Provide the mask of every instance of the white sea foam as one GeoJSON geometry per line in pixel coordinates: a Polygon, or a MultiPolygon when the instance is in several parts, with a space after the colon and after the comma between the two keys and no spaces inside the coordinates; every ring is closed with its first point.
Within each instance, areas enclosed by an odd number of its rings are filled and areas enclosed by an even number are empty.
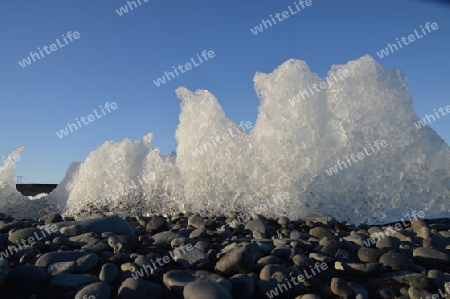
{"type": "Polygon", "coordinates": [[[206,90],[190,91],[184,88],[177,89],[177,96],[182,100],[180,122],[176,132],[178,144],[176,155],[162,156],[159,151],[151,146],[152,133],[144,136],[142,141],[133,142],[127,139],[119,142],[108,141],[90,154],[82,164],[72,164],[62,183],[48,196],[34,201],[32,209],[14,189],[14,162],[8,163],[0,169],[0,211],[25,217],[27,211],[42,213],[42,205],[71,213],[88,209],[89,204],[118,189],[126,189],[132,180],[145,173],[155,173],[154,180],[144,180],[142,186],[110,199],[115,203],[110,208],[111,212],[129,211],[146,213],[150,211],[164,213],[175,211],[211,212],[215,213],[248,210],[281,192],[288,192],[291,196],[266,212],[273,216],[285,215],[295,218],[314,213],[333,215],[340,220],[349,220],[358,223],[366,220],[370,223],[395,221],[407,210],[423,210],[428,217],[448,216],[447,210],[450,199],[450,148],[429,126],[417,131],[414,125],[419,119],[412,107],[412,96],[406,88],[406,79],[402,72],[396,69],[385,70],[368,55],[347,64],[333,66],[326,77],[336,76],[338,70],[347,71],[350,75],[321,91],[303,99],[293,106],[288,101],[307,87],[324,81],[309,70],[305,62],[296,60],[286,61],[270,74],[257,73],[254,79],[256,91],[261,100],[257,120],[250,134],[243,133],[202,154],[200,159],[191,153],[203,143],[237,125],[227,118],[215,97],[206,90]],[[386,140],[390,145],[376,154],[330,176],[325,172],[340,159],[360,151],[376,140],[386,140]]]}

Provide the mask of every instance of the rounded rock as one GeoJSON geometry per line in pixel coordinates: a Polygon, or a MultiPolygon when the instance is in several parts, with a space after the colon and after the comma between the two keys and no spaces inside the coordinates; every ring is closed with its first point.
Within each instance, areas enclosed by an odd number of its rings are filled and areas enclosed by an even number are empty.
{"type": "Polygon", "coordinates": [[[358,251],[357,255],[361,262],[370,263],[374,263],[378,262],[382,254],[381,250],[376,248],[361,247],[358,251]]]}
{"type": "MultiPolygon", "coordinates": [[[[432,298],[433,294],[429,292],[418,287],[412,286],[410,286],[408,290],[408,294],[409,298],[415,299],[426,298],[432,298]]],[[[437,297],[438,298],[441,296],[437,297]]]]}
{"type": "Polygon", "coordinates": [[[103,282],[98,282],[87,285],[81,289],[81,290],[77,292],[74,299],[110,299],[111,293],[111,288],[107,283],[103,282]]]}
{"type": "Polygon", "coordinates": [[[75,271],[76,267],[76,262],[72,261],[68,261],[70,262],[58,262],[53,264],[49,266],[47,272],[53,276],[64,273],[72,273],[75,271]]]}
{"type": "Polygon", "coordinates": [[[26,244],[30,245],[31,243],[31,238],[33,243],[41,241],[45,241],[49,239],[48,238],[49,234],[45,231],[37,228],[25,228],[21,229],[15,230],[9,233],[9,240],[13,243],[17,244],[21,242],[23,240],[26,244]]]}
{"type": "Polygon", "coordinates": [[[79,272],[87,272],[89,271],[97,265],[100,261],[99,257],[95,254],[91,253],[89,254],[84,256],[77,259],[76,264],[76,271],[79,272]]]}
{"type": "Polygon", "coordinates": [[[53,223],[63,222],[63,219],[61,215],[57,213],[52,213],[44,216],[44,221],[45,225],[53,223]]]}
{"type": "Polygon", "coordinates": [[[176,255],[175,253],[174,259],[176,262],[182,265],[186,268],[189,268],[194,266],[195,265],[205,262],[209,260],[207,255],[201,250],[197,248],[192,248],[192,246],[191,245],[192,250],[187,250],[182,253],[178,250],[176,255]]]}
{"type": "Polygon", "coordinates": [[[268,256],[267,256],[260,258],[257,262],[258,265],[278,264],[282,264],[284,262],[281,259],[275,256],[271,255],[270,255],[268,256]]]}
{"type": "Polygon", "coordinates": [[[190,239],[204,238],[208,236],[207,231],[204,227],[200,227],[191,232],[189,236],[190,239]]]}
{"type": "Polygon", "coordinates": [[[147,223],[146,227],[146,231],[153,233],[161,232],[167,230],[167,226],[168,227],[166,218],[162,216],[156,216],[151,219],[150,222],[147,223]]]}
{"type": "Polygon", "coordinates": [[[450,255],[448,254],[435,249],[423,247],[420,247],[413,250],[413,256],[417,262],[430,267],[442,268],[442,267],[450,264],[450,255]]]}
{"type": "Polygon", "coordinates": [[[411,226],[412,230],[417,234],[422,227],[427,227],[427,226],[424,220],[420,218],[414,218],[411,222],[411,226]]]}
{"type": "Polygon", "coordinates": [[[246,223],[245,228],[253,232],[253,233],[257,231],[261,232],[264,236],[266,233],[267,227],[263,220],[259,218],[257,218],[246,223]]]}
{"type": "Polygon", "coordinates": [[[159,244],[157,243],[163,244],[167,244],[167,247],[169,247],[173,239],[177,238],[182,237],[181,235],[170,231],[164,231],[166,232],[161,232],[156,234],[151,237],[152,240],[154,240],[154,243],[159,244]]]}
{"type": "Polygon", "coordinates": [[[112,263],[107,263],[103,265],[100,272],[99,277],[100,280],[108,283],[112,283],[117,277],[119,273],[119,271],[117,267],[112,263]]]}
{"type": "Polygon", "coordinates": [[[390,236],[388,236],[378,240],[376,244],[376,247],[380,249],[387,249],[385,250],[393,249],[397,250],[399,247],[401,243],[401,242],[398,238],[390,236]]]}
{"type": "Polygon", "coordinates": [[[173,270],[168,272],[163,275],[163,282],[166,287],[176,294],[181,296],[183,292],[184,287],[189,283],[197,281],[212,281],[220,284],[224,287],[231,292],[232,288],[231,284],[228,280],[217,274],[212,273],[207,271],[200,270],[196,271],[180,270],[173,270]]]}
{"type": "Polygon", "coordinates": [[[423,270],[419,268],[421,267],[416,266],[412,260],[405,256],[399,253],[385,253],[380,257],[379,262],[384,266],[392,269],[392,271],[398,271],[405,270],[418,271],[423,270]]]}
{"type": "Polygon", "coordinates": [[[76,261],[80,258],[91,254],[87,252],[75,251],[66,251],[64,252],[49,252],[44,254],[37,259],[35,263],[36,266],[45,267],[47,267],[46,268],[55,263],[62,262],[67,262],[76,261]]]}
{"type": "Polygon", "coordinates": [[[309,235],[310,235],[319,239],[320,240],[326,237],[330,239],[335,239],[335,234],[329,230],[325,228],[321,227],[314,227],[309,231],[309,235]]]}
{"type": "Polygon", "coordinates": [[[347,282],[344,280],[343,279],[334,277],[334,279],[333,277],[330,284],[330,288],[333,294],[334,294],[341,297],[347,297],[351,295],[352,291],[347,282]]]}
{"type": "Polygon", "coordinates": [[[174,248],[180,246],[182,244],[186,244],[189,239],[185,237],[176,237],[178,238],[174,238],[170,243],[171,247],[174,248]]]}
{"type": "Polygon", "coordinates": [[[251,250],[248,246],[245,246],[234,249],[229,252],[224,256],[216,263],[215,270],[221,274],[227,275],[231,276],[237,274],[244,274],[249,272],[253,266],[254,261],[253,258],[253,254],[251,250]]]}
{"type": "Polygon", "coordinates": [[[196,228],[204,227],[204,218],[197,214],[188,218],[188,225],[192,226],[196,228]]]}
{"type": "Polygon", "coordinates": [[[146,281],[141,279],[127,278],[121,285],[118,292],[118,299],[127,299],[131,298],[136,299],[145,299],[149,298],[156,299],[163,299],[163,288],[159,285],[155,283],[146,281]]]}
{"type": "Polygon", "coordinates": [[[322,238],[319,243],[322,247],[320,251],[321,253],[331,257],[336,257],[336,255],[338,252],[340,248],[340,244],[335,239],[331,239],[326,237],[327,238],[322,238]]]}
{"type": "Polygon", "coordinates": [[[185,299],[196,299],[200,298],[205,299],[232,299],[230,293],[224,287],[217,283],[209,281],[199,281],[195,282],[192,282],[186,285],[183,291],[183,295],[185,299]]]}
{"type": "Polygon", "coordinates": [[[271,264],[267,265],[261,270],[260,275],[260,279],[263,280],[268,281],[272,278],[275,277],[279,279],[286,279],[290,276],[289,275],[288,271],[284,266],[275,264],[271,264]]]}
{"type": "Polygon", "coordinates": [[[310,258],[306,256],[303,254],[296,254],[292,259],[292,260],[296,266],[301,267],[307,267],[314,264],[314,261],[310,258]]]}

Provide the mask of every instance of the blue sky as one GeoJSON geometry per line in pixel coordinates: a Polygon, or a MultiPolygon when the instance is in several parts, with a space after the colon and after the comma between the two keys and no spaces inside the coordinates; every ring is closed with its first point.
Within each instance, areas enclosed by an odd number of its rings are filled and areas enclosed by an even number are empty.
{"type": "MultiPolygon", "coordinates": [[[[450,104],[449,88],[450,52],[450,7],[439,2],[413,0],[347,1],[312,1],[312,5],[257,35],[249,30],[260,24],[263,19],[294,6],[294,1],[222,1],[201,0],[181,1],[147,1],[120,17],[115,10],[128,3],[122,0],[104,1],[79,0],[75,1],[9,1],[2,4],[0,15],[0,39],[3,45],[0,57],[0,159],[21,145],[25,147],[15,173],[29,183],[57,183],[63,178],[70,162],[83,161],[88,154],[107,140],[139,140],[148,132],[154,132],[153,144],[165,154],[176,149],[175,131],[178,124],[180,101],[175,95],[175,89],[181,85],[191,89],[208,89],[217,97],[228,117],[235,121],[255,121],[259,101],[253,89],[254,72],[271,72],[289,58],[305,60],[313,71],[323,78],[332,64],[343,64],[369,53],[385,68],[402,68],[409,80],[409,88],[414,98],[414,106],[420,118],[436,109],[450,104]],[[440,28],[382,59],[375,54],[397,38],[411,34],[427,22],[437,22],[440,28]],[[216,57],[158,87],[152,81],[171,70],[173,65],[184,64],[204,50],[213,50],[216,57]],[[55,133],[82,116],[86,116],[105,102],[117,102],[118,108],[63,138],[59,139],[55,133]],[[81,33],[79,38],[23,68],[17,63],[45,45],[49,46],[69,31],[81,33]]],[[[450,115],[430,124],[449,144],[450,115]]]]}

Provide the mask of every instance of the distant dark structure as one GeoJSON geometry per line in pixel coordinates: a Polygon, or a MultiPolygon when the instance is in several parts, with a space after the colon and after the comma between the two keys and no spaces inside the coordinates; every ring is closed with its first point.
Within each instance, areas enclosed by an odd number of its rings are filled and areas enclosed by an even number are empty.
{"type": "Polygon", "coordinates": [[[47,194],[54,190],[57,186],[57,184],[16,184],[16,188],[22,195],[27,196],[34,196],[41,193],[47,193],[47,194]]]}

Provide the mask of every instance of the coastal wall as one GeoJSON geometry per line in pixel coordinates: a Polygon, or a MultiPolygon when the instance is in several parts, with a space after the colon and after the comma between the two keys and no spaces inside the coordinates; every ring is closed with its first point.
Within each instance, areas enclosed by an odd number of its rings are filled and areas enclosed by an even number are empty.
{"type": "Polygon", "coordinates": [[[57,186],[57,184],[16,184],[16,188],[22,195],[27,196],[34,196],[41,193],[47,193],[47,194],[54,190],[57,186]]]}

